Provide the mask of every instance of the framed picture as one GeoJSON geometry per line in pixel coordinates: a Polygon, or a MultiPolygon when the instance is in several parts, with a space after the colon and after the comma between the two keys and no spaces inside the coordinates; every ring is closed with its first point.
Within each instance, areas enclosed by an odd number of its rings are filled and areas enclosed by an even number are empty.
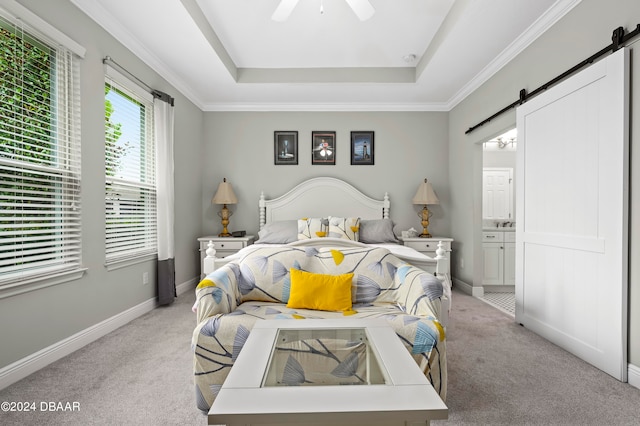
{"type": "Polygon", "coordinates": [[[323,164],[328,165],[335,165],[336,149],[336,131],[312,131],[312,164],[315,165],[323,164]]]}
{"type": "Polygon", "coordinates": [[[298,165],[298,131],[274,131],[274,165],[298,165]]]}
{"type": "Polygon", "coordinates": [[[351,165],[374,165],[374,131],[351,131],[351,165]]]}

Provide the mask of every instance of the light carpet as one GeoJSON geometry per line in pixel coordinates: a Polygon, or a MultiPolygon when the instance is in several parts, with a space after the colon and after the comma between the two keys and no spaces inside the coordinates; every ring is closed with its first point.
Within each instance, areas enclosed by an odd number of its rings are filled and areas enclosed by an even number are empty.
{"type": "MultiPolygon", "coordinates": [[[[449,420],[433,422],[438,425],[534,425],[638,425],[640,418],[640,390],[619,382],[513,322],[511,317],[473,297],[454,290],[453,307],[449,326],[447,345],[449,380],[448,396],[449,420]]],[[[191,291],[180,296],[173,305],[156,309],[63,359],[0,391],[0,402],[79,402],[79,411],[57,412],[0,412],[0,425],[207,425],[207,417],[196,408],[193,388],[190,340],[196,319],[190,309],[195,297],[191,291]]]]}

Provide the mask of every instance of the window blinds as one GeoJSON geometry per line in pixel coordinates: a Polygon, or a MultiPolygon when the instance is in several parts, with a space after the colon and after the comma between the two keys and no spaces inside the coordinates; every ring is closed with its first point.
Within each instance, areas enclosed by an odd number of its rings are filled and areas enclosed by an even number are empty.
{"type": "Polygon", "coordinates": [[[151,255],[157,253],[155,153],[155,143],[153,131],[153,96],[145,91],[112,68],[107,65],[106,69],[105,98],[105,154],[106,258],[107,264],[128,260],[133,257],[151,255]]]}
{"type": "Polygon", "coordinates": [[[6,15],[0,10],[0,152],[0,284],[79,268],[81,264],[80,140],[79,83],[79,67],[77,59],[72,52],[47,38],[25,24],[6,15]]]}

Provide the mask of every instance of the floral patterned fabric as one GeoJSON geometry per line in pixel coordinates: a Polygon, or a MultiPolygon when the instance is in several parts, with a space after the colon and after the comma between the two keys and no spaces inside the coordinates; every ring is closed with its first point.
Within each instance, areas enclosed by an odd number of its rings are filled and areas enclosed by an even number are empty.
{"type": "Polygon", "coordinates": [[[329,223],[329,228],[328,237],[345,239],[353,241],[358,241],[359,239],[360,218],[354,217],[349,217],[347,218],[330,216],[328,219],[329,223]]]}
{"type": "Polygon", "coordinates": [[[306,218],[298,220],[298,239],[301,240],[326,237],[327,235],[329,224],[327,218],[306,218]]]}
{"type": "MultiPolygon", "coordinates": [[[[201,281],[196,290],[197,323],[192,339],[197,407],[207,411],[213,402],[257,319],[340,318],[347,314],[351,318],[383,318],[388,322],[441,397],[446,398],[446,365],[445,332],[438,320],[443,291],[441,282],[431,275],[399,259],[383,248],[358,248],[340,249],[309,247],[264,247],[252,251],[245,256],[218,269],[201,281]],[[316,273],[333,274],[354,273],[352,292],[353,310],[348,312],[332,312],[286,308],[290,287],[290,268],[316,273]]],[[[355,380],[342,377],[343,381],[355,380]]],[[[336,368],[344,374],[345,369],[336,368]]]]}

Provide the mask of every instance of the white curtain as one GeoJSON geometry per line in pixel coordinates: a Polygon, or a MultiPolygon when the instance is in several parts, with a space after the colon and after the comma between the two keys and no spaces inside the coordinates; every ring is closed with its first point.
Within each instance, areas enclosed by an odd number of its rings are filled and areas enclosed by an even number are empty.
{"type": "Polygon", "coordinates": [[[158,256],[157,285],[159,304],[164,305],[172,303],[176,297],[174,251],[174,151],[173,147],[174,137],[174,119],[173,98],[170,103],[158,98],[154,98],[154,113],[156,148],[157,225],[158,256]]]}

